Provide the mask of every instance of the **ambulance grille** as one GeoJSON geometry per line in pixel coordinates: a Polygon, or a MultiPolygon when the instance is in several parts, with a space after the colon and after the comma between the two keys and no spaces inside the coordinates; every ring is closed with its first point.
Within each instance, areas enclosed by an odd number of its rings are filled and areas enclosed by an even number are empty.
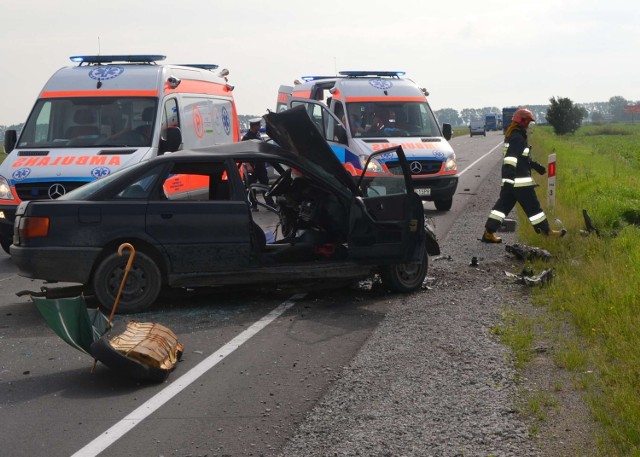
{"type": "MultiPolygon", "coordinates": [[[[442,167],[442,160],[408,160],[409,167],[412,175],[417,175],[421,176],[438,174],[442,167]]],[[[401,174],[401,169],[398,161],[386,161],[385,164],[393,174],[401,174]]]]}
{"type": "Polygon", "coordinates": [[[69,181],[67,182],[43,182],[39,183],[35,182],[16,184],[15,188],[19,198],[23,201],[47,199],[50,199],[50,192],[60,197],[61,192],[66,193],[83,185],[91,181],[69,181]]]}

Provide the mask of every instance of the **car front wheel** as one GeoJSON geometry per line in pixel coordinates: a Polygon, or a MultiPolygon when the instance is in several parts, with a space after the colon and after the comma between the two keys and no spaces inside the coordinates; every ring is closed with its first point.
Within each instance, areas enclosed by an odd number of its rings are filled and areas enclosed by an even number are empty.
{"type": "Polygon", "coordinates": [[[447,198],[449,199],[445,199],[435,200],[434,203],[435,206],[438,211],[447,211],[451,209],[453,199],[451,198],[447,198]]]}
{"type": "Polygon", "coordinates": [[[407,293],[415,291],[420,289],[426,276],[428,268],[428,254],[425,252],[421,263],[415,263],[397,264],[384,267],[380,273],[382,281],[386,288],[393,292],[407,293]]]}
{"type": "MultiPolygon", "coordinates": [[[[141,312],[151,306],[157,298],[162,286],[162,280],[160,270],[152,258],[143,252],[137,251],[135,255],[117,304],[116,312],[124,314],[141,312]]],[[[96,269],[93,277],[92,284],[95,295],[100,304],[109,311],[113,309],[117,295],[121,285],[128,259],[128,255],[120,256],[115,252],[103,259],[96,269]]]]}

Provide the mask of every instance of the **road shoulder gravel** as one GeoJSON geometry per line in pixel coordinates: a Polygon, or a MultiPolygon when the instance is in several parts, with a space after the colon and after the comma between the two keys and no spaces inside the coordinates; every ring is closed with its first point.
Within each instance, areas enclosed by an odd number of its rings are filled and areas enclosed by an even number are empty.
{"type": "Polygon", "coordinates": [[[281,456],[349,455],[388,456],[544,456],[589,455],[593,447],[592,422],[578,392],[573,389],[570,375],[559,370],[551,360],[550,351],[541,351],[521,374],[514,370],[510,349],[501,343],[493,330],[500,324],[506,308],[529,314],[542,312],[531,305],[526,287],[507,277],[505,271],[520,273],[523,264],[506,253],[505,244],[515,243],[515,233],[502,233],[504,244],[490,245],[479,242],[486,215],[498,194],[499,176],[497,172],[488,177],[441,244],[442,255],[431,259],[427,289],[411,295],[385,297],[396,302],[379,327],[337,379],[318,405],[310,411],[294,436],[281,451],[281,456]],[[544,420],[524,417],[517,408],[531,393],[540,390],[554,396],[554,405],[544,420]],[[477,266],[471,266],[473,256],[477,258],[477,266]]]}

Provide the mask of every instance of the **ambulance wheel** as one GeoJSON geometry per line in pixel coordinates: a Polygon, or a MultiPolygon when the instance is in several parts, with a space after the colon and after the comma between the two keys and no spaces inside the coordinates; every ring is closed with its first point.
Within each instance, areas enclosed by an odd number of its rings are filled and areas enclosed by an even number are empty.
{"type": "MultiPolygon", "coordinates": [[[[122,314],[142,312],[153,304],[157,298],[162,287],[162,279],[160,270],[152,258],[143,252],[139,251],[136,253],[118,302],[116,312],[122,314]]],[[[114,306],[129,256],[120,256],[115,252],[101,260],[95,271],[92,282],[93,290],[98,301],[104,308],[110,312],[114,306]]]]}
{"type": "Polygon", "coordinates": [[[8,254],[10,254],[10,247],[12,243],[13,242],[9,239],[0,238],[0,244],[3,250],[8,254]]]}
{"type": "Polygon", "coordinates": [[[422,262],[418,263],[397,264],[384,267],[380,273],[381,278],[383,283],[386,288],[393,292],[406,293],[415,291],[420,289],[426,276],[428,268],[428,256],[425,250],[422,262]]]}
{"type": "Polygon", "coordinates": [[[448,198],[448,199],[435,200],[434,202],[435,206],[438,211],[447,211],[451,209],[453,200],[452,198],[448,198]]]}

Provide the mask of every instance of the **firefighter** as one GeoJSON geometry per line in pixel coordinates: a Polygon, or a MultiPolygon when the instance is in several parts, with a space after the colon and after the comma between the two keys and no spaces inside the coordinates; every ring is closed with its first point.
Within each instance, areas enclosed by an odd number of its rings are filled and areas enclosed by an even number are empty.
{"type": "Polygon", "coordinates": [[[512,120],[505,134],[504,157],[502,168],[502,179],[500,195],[498,200],[489,214],[481,241],[489,243],[501,243],[502,239],[494,235],[516,203],[520,204],[536,232],[555,237],[565,236],[566,230],[559,231],[551,229],[548,221],[535,193],[536,184],[531,175],[531,168],[543,176],[546,172],[545,167],[533,160],[530,154],[531,148],[527,141],[527,130],[531,122],[535,122],[532,112],[526,109],[517,109],[513,115],[512,120]]]}

